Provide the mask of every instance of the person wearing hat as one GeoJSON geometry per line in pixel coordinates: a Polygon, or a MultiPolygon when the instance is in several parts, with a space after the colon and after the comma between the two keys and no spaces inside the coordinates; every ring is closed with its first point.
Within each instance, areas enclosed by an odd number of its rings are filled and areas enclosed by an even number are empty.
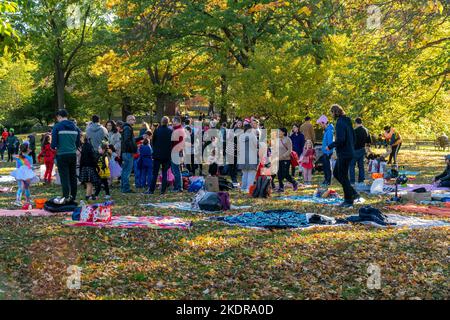
{"type": "Polygon", "coordinates": [[[439,187],[443,187],[450,188],[450,154],[449,154],[445,156],[446,168],[443,173],[433,178],[432,182],[436,184],[439,187]]]}
{"type": "Polygon", "coordinates": [[[328,122],[328,118],[324,115],[323,115],[317,120],[317,124],[321,126],[324,132],[322,143],[322,147],[323,157],[322,156],[324,175],[324,180],[321,186],[329,186],[331,183],[332,172],[331,167],[331,158],[333,153],[333,149],[327,150],[328,146],[333,143],[334,129],[333,124],[328,122]]]}

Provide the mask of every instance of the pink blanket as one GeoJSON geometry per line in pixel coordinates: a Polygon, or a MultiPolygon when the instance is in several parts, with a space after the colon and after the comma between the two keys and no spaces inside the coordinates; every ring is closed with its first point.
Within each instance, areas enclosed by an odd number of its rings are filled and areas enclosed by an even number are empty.
{"type": "MultiPolygon", "coordinates": [[[[4,209],[0,209],[0,217],[10,217],[31,216],[52,216],[57,215],[62,213],[60,213],[54,213],[46,211],[42,209],[23,210],[23,209],[12,210],[4,209]]],[[[70,213],[63,213],[64,214],[72,214],[70,213]]]]}

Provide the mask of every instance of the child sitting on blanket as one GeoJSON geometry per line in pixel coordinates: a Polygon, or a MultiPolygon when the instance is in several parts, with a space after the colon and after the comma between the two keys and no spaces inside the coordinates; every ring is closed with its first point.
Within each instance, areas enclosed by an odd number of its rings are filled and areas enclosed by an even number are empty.
{"type": "Polygon", "coordinates": [[[446,156],[445,155],[446,168],[443,173],[433,178],[432,182],[438,186],[439,187],[445,187],[450,188],[450,154],[446,156]]]}
{"type": "Polygon", "coordinates": [[[39,178],[37,177],[32,169],[33,162],[31,156],[29,156],[30,150],[28,144],[22,144],[19,149],[20,151],[19,155],[13,155],[13,158],[16,162],[16,168],[11,174],[16,180],[18,184],[18,188],[14,205],[22,207],[22,196],[25,195],[25,199],[27,204],[29,204],[31,199],[30,186],[31,184],[39,181],[39,178]]]}

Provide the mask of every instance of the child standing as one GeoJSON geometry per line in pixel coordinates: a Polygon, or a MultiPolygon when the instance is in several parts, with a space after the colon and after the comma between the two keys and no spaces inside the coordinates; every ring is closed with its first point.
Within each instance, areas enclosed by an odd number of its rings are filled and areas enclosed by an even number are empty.
{"type": "Polygon", "coordinates": [[[302,154],[300,158],[301,165],[303,172],[304,182],[307,186],[312,184],[312,170],[314,165],[315,155],[315,150],[313,146],[313,144],[311,140],[307,140],[302,154]]]}
{"type": "Polygon", "coordinates": [[[85,183],[86,187],[86,200],[94,200],[96,199],[93,193],[93,187],[95,186],[97,187],[100,183],[100,178],[97,171],[97,163],[96,154],[93,147],[91,143],[87,140],[85,135],[83,135],[82,140],[81,152],[80,163],[80,170],[79,179],[81,183],[85,183]]]}
{"type": "Polygon", "coordinates": [[[54,167],[54,161],[56,153],[56,151],[51,148],[51,137],[52,136],[48,135],[44,138],[42,149],[38,156],[38,161],[41,162],[43,157],[44,164],[46,168],[44,176],[44,179],[47,184],[51,184],[53,167],[54,167]]]}
{"type": "Polygon", "coordinates": [[[107,144],[102,144],[98,151],[100,155],[98,160],[98,164],[97,168],[100,179],[100,183],[96,184],[95,198],[97,198],[100,193],[102,185],[106,193],[105,198],[107,200],[111,199],[110,198],[109,181],[111,176],[110,171],[109,163],[110,163],[111,152],[109,149],[107,144]]]}
{"type": "Polygon", "coordinates": [[[153,161],[152,157],[153,151],[148,138],[145,138],[142,144],[139,149],[138,169],[140,172],[140,186],[147,189],[150,188],[151,178],[152,180],[153,161]]]}
{"type": "Polygon", "coordinates": [[[1,137],[0,144],[0,154],[1,160],[3,163],[4,159],[4,154],[6,150],[7,146],[6,139],[3,137],[1,137]]]}
{"type": "Polygon", "coordinates": [[[16,195],[16,200],[14,204],[18,206],[22,206],[22,195],[25,195],[25,201],[29,204],[31,199],[30,186],[31,184],[39,181],[39,178],[35,174],[32,169],[33,161],[32,163],[32,158],[29,154],[30,150],[28,144],[21,144],[19,155],[15,155],[13,156],[16,163],[16,168],[11,174],[16,180],[18,184],[18,189],[16,195]]]}

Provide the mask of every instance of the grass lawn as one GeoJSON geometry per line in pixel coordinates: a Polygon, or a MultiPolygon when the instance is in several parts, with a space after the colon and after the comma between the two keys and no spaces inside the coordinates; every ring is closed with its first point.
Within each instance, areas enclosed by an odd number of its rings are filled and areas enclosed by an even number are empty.
{"type": "MultiPolygon", "coordinates": [[[[137,204],[153,201],[189,200],[192,195],[186,192],[181,195],[170,194],[162,199],[158,196],[122,195],[115,186],[112,197],[117,203],[113,210],[115,215],[174,215],[192,220],[194,224],[191,231],[173,230],[133,230],[72,228],[61,225],[62,217],[42,217],[0,218],[0,298],[47,299],[315,299],[448,299],[449,277],[448,263],[449,231],[443,228],[413,230],[392,228],[382,229],[364,226],[348,226],[322,229],[262,231],[230,226],[204,220],[205,215],[167,210],[142,209],[137,204]],[[82,267],[81,286],[80,290],[68,290],[66,284],[70,264],[82,267]],[[367,288],[368,268],[371,263],[381,267],[381,289],[367,288]]],[[[256,200],[234,191],[231,195],[233,205],[251,204],[257,210],[273,208],[287,208],[305,212],[315,212],[337,217],[355,213],[359,209],[342,210],[328,206],[309,205],[272,199],[256,200]]],[[[401,150],[399,159],[410,170],[422,171],[417,183],[426,182],[444,167],[443,152],[401,150]]],[[[33,197],[49,197],[61,194],[59,186],[48,187],[40,185],[32,187],[33,197]]],[[[0,194],[0,208],[12,207],[13,194],[0,194]]],[[[383,209],[385,198],[373,197],[366,202],[383,209]]],[[[13,167],[1,163],[0,174],[7,174],[13,167]]],[[[312,193],[314,189],[305,189],[297,193],[312,193]]],[[[314,181],[318,182],[322,177],[317,176],[314,181]]],[[[335,183],[334,188],[342,192],[335,183]]]]}

